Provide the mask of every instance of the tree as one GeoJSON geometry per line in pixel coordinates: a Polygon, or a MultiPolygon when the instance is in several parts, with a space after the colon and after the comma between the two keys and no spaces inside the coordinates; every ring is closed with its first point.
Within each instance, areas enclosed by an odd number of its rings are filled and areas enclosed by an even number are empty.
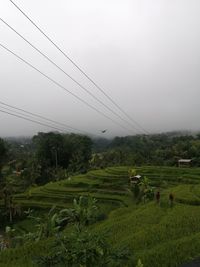
{"type": "Polygon", "coordinates": [[[80,196],[79,199],[74,199],[72,208],[65,209],[59,210],[61,211],[56,211],[56,206],[52,207],[50,211],[42,217],[38,216],[37,217],[33,215],[33,210],[29,209],[26,213],[28,218],[36,222],[36,231],[34,232],[25,233],[22,235],[16,236],[15,239],[16,241],[20,241],[20,243],[33,242],[37,242],[42,239],[47,238],[53,236],[59,232],[66,226],[70,224],[71,225],[75,226],[77,231],[80,232],[84,229],[84,227],[96,221],[97,213],[98,209],[96,203],[96,199],[89,197],[80,196]]]}
{"type": "Polygon", "coordinates": [[[36,217],[32,216],[30,210],[27,212],[29,217],[37,222],[37,231],[32,233],[28,233],[22,236],[12,236],[15,234],[15,230],[8,227],[7,228],[9,236],[9,241],[16,245],[21,245],[21,242],[37,242],[42,239],[50,237],[54,237],[51,241],[51,246],[48,253],[40,257],[37,256],[34,260],[37,266],[49,267],[54,266],[60,267],[64,266],[77,267],[91,267],[95,266],[100,267],[107,267],[116,266],[114,267],[126,266],[126,264],[129,260],[130,254],[128,250],[124,248],[114,249],[109,243],[107,238],[104,234],[91,232],[86,230],[85,226],[94,221],[96,217],[96,200],[91,198],[84,197],[80,197],[79,200],[74,201],[73,207],[72,209],[64,210],[59,213],[53,207],[45,218],[36,217]],[[72,224],[70,229],[70,233],[66,234],[61,231],[61,225],[64,219],[63,214],[67,217],[68,221],[72,224]],[[78,223],[79,227],[76,227],[78,223]]]}
{"type": "Polygon", "coordinates": [[[71,151],[70,152],[69,166],[69,170],[73,172],[80,172],[84,173],[88,170],[89,166],[89,163],[92,157],[92,140],[88,137],[83,135],[71,134],[69,135],[65,135],[64,138],[65,150],[71,151]]]}
{"type": "Polygon", "coordinates": [[[66,209],[61,210],[59,214],[60,222],[69,223],[76,225],[77,229],[81,232],[82,228],[96,221],[97,215],[97,210],[98,210],[96,198],[80,196],[79,199],[74,199],[72,208],[66,209]]]}
{"type": "Polygon", "coordinates": [[[153,200],[154,196],[154,190],[150,185],[149,179],[146,176],[142,178],[141,181],[131,184],[131,190],[133,194],[135,199],[139,202],[142,200],[145,202],[147,200],[153,200]]]}
{"type": "Polygon", "coordinates": [[[7,148],[6,144],[4,140],[0,138],[0,185],[2,186],[3,181],[2,176],[1,170],[3,166],[3,164],[5,161],[7,153],[7,148]]]}
{"type": "Polygon", "coordinates": [[[40,169],[40,173],[36,179],[36,183],[43,184],[49,181],[58,179],[57,174],[58,169],[66,169],[70,172],[86,172],[89,166],[89,160],[91,159],[92,143],[91,139],[89,137],[75,134],[60,134],[51,132],[49,133],[40,133],[32,138],[35,145],[36,150],[35,155],[35,159],[40,169]]]}
{"type": "Polygon", "coordinates": [[[144,203],[147,199],[149,200],[153,200],[154,196],[154,191],[152,187],[150,185],[149,179],[145,176],[141,181],[139,185],[140,187],[141,196],[144,201],[144,203]]]}
{"type": "Polygon", "coordinates": [[[23,237],[25,241],[26,240],[29,241],[29,240],[37,242],[41,240],[42,239],[50,237],[55,235],[59,230],[60,229],[58,213],[54,211],[56,207],[55,206],[51,208],[51,210],[43,217],[36,217],[31,214],[32,210],[28,212],[28,217],[36,222],[36,226],[37,228],[36,232],[32,233],[25,234],[23,237]]]}
{"type": "Polygon", "coordinates": [[[130,257],[130,252],[126,249],[114,249],[108,242],[105,236],[99,233],[94,233],[87,231],[79,232],[75,230],[70,234],[62,236],[58,236],[56,241],[53,244],[49,254],[41,257],[38,257],[36,261],[37,266],[48,267],[63,267],[67,266],[74,267],[109,267],[113,266],[117,267],[126,266],[127,263],[130,257]]]}
{"type": "MultiPolygon", "coordinates": [[[[48,213],[41,217],[37,216],[37,217],[33,215],[33,210],[28,209],[30,210],[23,212],[28,216],[26,217],[32,220],[36,223],[36,230],[33,232],[22,232],[22,234],[18,235],[13,235],[11,240],[12,242],[12,246],[14,247],[33,242],[38,242],[43,239],[51,237],[58,233],[60,229],[60,225],[59,223],[60,221],[58,217],[58,213],[56,212],[55,211],[55,207],[52,207],[50,211],[48,213]]],[[[12,229],[12,233],[15,233],[15,229],[12,229]]]]}
{"type": "Polygon", "coordinates": [[[97,208],[95,199],[85,197],[81,197],[77,200],[74,200],[73,207],[72,209],[65,209],[60,212],[61,217],[60,224],[64,221],[76,226],[71,229],[71,234],[65,235],[60,234],[56,235],[56,240],[53,244],[49,254],[36,259],[37,266],[49,267],[54,266],[65,267],[63,266],[78,267],[94,267],[92,266],[101,267],[109,267],[113,266],[117,267],[124,266],[128,262],[130,255],[128,250],[121,248],[117,250],[113,249],[108,242],[105,235],[98,233],[90,232],[84,229],[88,224],[95,221],[97,208]]]}

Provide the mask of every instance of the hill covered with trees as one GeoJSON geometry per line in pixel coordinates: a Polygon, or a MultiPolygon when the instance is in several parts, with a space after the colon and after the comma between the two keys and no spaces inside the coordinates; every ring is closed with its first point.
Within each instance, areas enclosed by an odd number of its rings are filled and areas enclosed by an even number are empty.
{"type": "Polygon", "coordinates": [[[141,135],[121,137],[116,137],[107,144],[107,140],[96,140],[94,143],[94,149],[96,154],[93,160],[98,167],[103,167],[111,165],[154,165],[177,166],[177,160],[181,158],[192,159],[193,161],[193,166],[200,166],[200,134],[188,134],[177,132],[168,133],[151,135],[141,135]]]}
{"type": "Polygon", "coordinates": [[[135,267],[179,267],[183,264],[199,257],[200,235],[200,209],[200,170],[199,166],[200,154],[200,135],[174,133],[117,137],[111,140],[103,139],[93,139],[84,135],[51,133],[39,133],[32,138],[27,138],[0,140],[0,265],[4,267],[39,267],[56,266],[91,267],[95,266],[118,267],[124,266],[135,267]],[[192,164],[190,168],[177,168],[177,160],[181,158],[192,158],[192,164]]]}

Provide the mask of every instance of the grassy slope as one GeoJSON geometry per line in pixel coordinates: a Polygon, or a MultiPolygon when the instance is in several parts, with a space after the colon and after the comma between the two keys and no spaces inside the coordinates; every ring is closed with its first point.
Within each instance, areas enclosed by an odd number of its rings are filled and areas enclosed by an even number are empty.
{"type": "MultiPolygon", "coordinates": [[[[161,188],[162,201],[160,206],[152,202],[144,204],[135,205],[127,191],[128,186],[127,171],[128,167],[118,167],[105,170],[93,171],[83,176],[73,177],[71,181],[66,181],[51,183],[45,186],[31,189],[27,194],[23,194],[16,196],[15,201],[23,206],[40,207],[44,208],[49,207],[54,203],[61,207],[70,206],[73,198],[77,196],[89,193],[98,199],[103,211],[109,213],[109,217],[104,221],[98,223],[92,227],[92,231],[109,232],[109,239],[114,246],[128,245],[135,256],[136,259],[141,258],[145,267],[175,267],[192,258],[200,255],[200,186],[198,185],[200,181],[200,169],[189,169],[146,167],[138,168],[138,173],[146,175],[150,178],[153,185],[161,188]],[[169,207],[167,199],[169,192],[174,192],[177,201],[172,209],[169,207]]],[[[33,244],[29,247],[22,247],[15,250],[9,250],[0,254],[0,266],[17,266],[15,267],[31,266],[31,256],[41,253],[45,253],[50,242],[48,240],[37,244],[33,244]]]]}

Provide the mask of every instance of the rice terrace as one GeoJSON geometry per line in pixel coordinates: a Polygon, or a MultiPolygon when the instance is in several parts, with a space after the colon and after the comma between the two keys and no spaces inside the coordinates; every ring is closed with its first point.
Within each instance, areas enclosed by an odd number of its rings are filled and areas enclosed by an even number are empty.
{"type": "MultiPolygon", "coordinates": [[[[82,196],[91,196],[96,199],[100,209],[100,214],[104,216],[93,225],[89,226],[91,230],[99,233],[107,231],[109,240],[114,247],[123,246],[128,246],[133,257],[130,261],[130,267],[139,258],[144,266],[160,267],[161,266],[181,266],[181,264],[199,256],[200,232],[200,168],[153,167],[141,167],[135,168],[136,172],[149,178],[149,185],[160,190],[160,204],[154,200],[137,203],[129,190],[129,185],[128,172],[131,167],[112,167],[101,170],[90,171],[86,174],[78,176],[73,176],[69,179],[57,182],[52,182],[40,187],[30,189],[25,193],[15,195],[13,201],[23,207],[44,210],[49,210],[55,202],[58,208],[72,207],[73,199],[82,196]],[[170,192],[174,192],[175,200],[172,208],[169,204],[168,196],[170,192]]],[[[52,238],[33,244],[3,251],[0,258],[0,266],[34,266],[31,259],[34,255],[47,252],[50,247],[52,242],[52,238]]],[[[16,229],[21,230],[30,230],[32,226],[29,223],[28,219],[24,219],[15,225],[16,229]]]]}

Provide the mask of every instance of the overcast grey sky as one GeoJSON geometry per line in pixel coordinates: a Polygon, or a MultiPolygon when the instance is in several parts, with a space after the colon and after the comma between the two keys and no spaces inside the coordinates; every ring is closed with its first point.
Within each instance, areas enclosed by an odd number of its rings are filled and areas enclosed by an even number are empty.
{"type": "MultiPolygon", "coordinates": [[[[193,130],[200,130],[200,101],[200,0],[71,0],[13,0],[21,8],[81,67],[134,119],[142,125],[148,132],[159,132],[184,129],[193,130]]],[[[0,47],[0,101],[28,110],[83,130],[96,134],[101,134],[99,130],[108,129],[104,136],[125,135],[134,133],[132,131],[124,130],[68,94],[35,71],[18,60],[0,47]]],[[[6,21],[26,38],[45,53],[66,71],[86,87],[106,104],[116,111],[118,110],[69,62],[58,52],[8,0],[0,0],[0,17],[6,21]]],[[[117,118],[88,95],[23,41],[0,21],[0,43],[5,45],[51,77],[95,107],[127,127],[128,126],[117,118]]],[[[0,136],[31,135],[41,131],[49,131],[49,128],[28,122],[0,113],[0,136]]]]}

